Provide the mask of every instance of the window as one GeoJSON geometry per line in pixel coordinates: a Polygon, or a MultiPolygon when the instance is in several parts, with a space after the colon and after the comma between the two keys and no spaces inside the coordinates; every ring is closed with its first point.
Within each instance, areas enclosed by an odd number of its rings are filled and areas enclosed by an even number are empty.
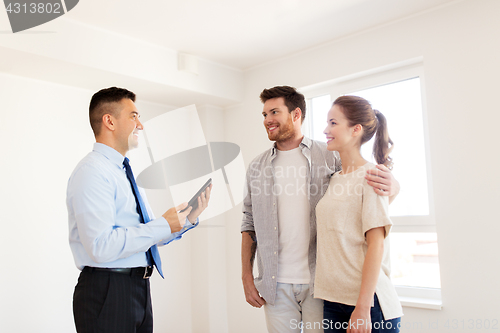
{"type": "MultiPolygon", "coordinates": [[[[335,97],[343,95],[355,95],[367,99],[373,107],[383,113],[387,118],[390,137],[394,142],[394,149],[391,154],[394,162],[393,174],[401,185],[401,190],[396,200],[390,205],[390,212],[394,225],[391,235],[391,251],[392,279],[404,304],[432,308],[440,308],[440,281],[437,240],[433,211],[428,143],[426,136],[426,122],[423,93],[422,68],[420,62],[411,64],[397,65],[393,68],[376,70],[368,74],[363,74],[301,89],[307,99],[308,116],[303,126],[304,133],[315,140],[326,141],[323,131],[326,126],[327,114],[335,97]],[[418,288],[419,294],[426,293],[431,305],[417,304],[415,292],[418,288]]],[[[362,154],[364,158],[376,164],[372,156],[373,139],[362,146],[362,154]]]]}

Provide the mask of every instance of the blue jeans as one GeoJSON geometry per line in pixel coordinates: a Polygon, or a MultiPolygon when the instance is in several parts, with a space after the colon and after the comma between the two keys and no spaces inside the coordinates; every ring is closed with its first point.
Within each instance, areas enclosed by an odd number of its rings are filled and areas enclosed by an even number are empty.
{"type": "MultiPolygon", "coordinates": [[[[340,332],[345,333],[348,326],[351,315],[355,308],[354,306],[347,305],[339,303],[324,301],[324,332],[340,332]]],[[[388,332],[395,333],[400,333],[399,327],[401,318],[396,318],[386,321],[383,316],[377,296],[375,294],[374,299],[374,305],[371,309],[370,313],[371,317],[371,321],[372,333],[384,333],[388,332]]]]}

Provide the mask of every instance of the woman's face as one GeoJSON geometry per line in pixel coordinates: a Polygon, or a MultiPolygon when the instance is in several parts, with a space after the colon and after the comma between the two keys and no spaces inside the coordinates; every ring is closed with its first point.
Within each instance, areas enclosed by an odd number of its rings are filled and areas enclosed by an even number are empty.
{"type": "Polygon", "coordinates": [[[349,122],[343,113],[338,105],[334,105],[328,113],[327,120],[327,126],[324,131],[327,138],[327,149],[330,151],[341,151],[355,144],[356,138],[352,136],[355,126],[350,127],[349,122]]]}

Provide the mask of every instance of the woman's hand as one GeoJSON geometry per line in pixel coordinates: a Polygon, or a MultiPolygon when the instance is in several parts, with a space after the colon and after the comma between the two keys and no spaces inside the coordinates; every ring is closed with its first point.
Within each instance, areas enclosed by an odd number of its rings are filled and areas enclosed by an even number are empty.
{"type": "Polygon", "coordinates": [[[366,233],[367,250],[363,267],[360,293],[354,310],[351,315],[349,327],[346,333],[366,333],[371,332],[371,317],[370,313],[376,287],[380,273],[381,266],[384,250],[385,227],[378,227],[368,230],[366,233]]]}
{"type": "Polygon", "coordinates": [[[358,308],[360,307],[355,307],[355,308],[351,315],[349,326],[346,331],[346,333],[371,333],[371,324],[370,307],[363,309],[358,308]]]}

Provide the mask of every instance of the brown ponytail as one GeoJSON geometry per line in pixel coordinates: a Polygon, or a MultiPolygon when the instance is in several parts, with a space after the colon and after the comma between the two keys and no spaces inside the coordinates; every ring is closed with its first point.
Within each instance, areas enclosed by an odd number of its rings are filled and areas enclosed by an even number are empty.
{"type": "Polygon", "coordinates": [[[391,170],[393,165],[392,159],[389,155],[393,148],[393,142],[389,136],[386,118],[380,111],[374,110],[375,115],[377,120],[377,126],[374,145],[373,148],[373,154],[377,163],[386,165],[391,170]]]}
{"type": "Polygon", "coordinates": [[[334,101],[333,105],[338,105],[348,120],[351,127],[360,124],[363,128],[364,131],[361,140],[361,145],[367,142],[376,134],[376,136],[373,148],[373,155],[377,163],[386,165],[391,170],[393,165],[392,159],[389,155],[393,148],[393,143],[388,134],[387,123],[385,116],[377,110],[373,110],[370,103],[363,98],[356,96],[341,96],[334,101]]]}

